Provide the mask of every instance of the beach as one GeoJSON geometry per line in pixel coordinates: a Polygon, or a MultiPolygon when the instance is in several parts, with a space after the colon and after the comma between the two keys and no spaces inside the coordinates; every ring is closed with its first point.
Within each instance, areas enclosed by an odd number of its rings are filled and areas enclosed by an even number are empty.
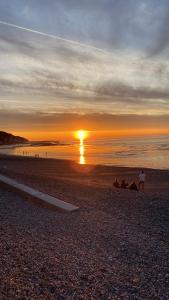
{"type": "Polygon", "coordinates": [[[129,182],[134,180],[138,183],[139,168],[134,168],[92,165],[81,165],[69,160],[46,159],[0,155],[0,173],[43,192],[78,206],[79,210],[71,213],[67,213],[37,204],[3,185],[0,185],[0,258],[1,270],[0,299],[7,299],[102,299],[169,299],[168,287],[169,281],[169,206],[168,202],[169,196],[169,170],[145,169],[146,177],[145,191],[141,192],[118,189],[113,188],[113,182],[116,177],[119,181],[124,178],[129,182]]]}

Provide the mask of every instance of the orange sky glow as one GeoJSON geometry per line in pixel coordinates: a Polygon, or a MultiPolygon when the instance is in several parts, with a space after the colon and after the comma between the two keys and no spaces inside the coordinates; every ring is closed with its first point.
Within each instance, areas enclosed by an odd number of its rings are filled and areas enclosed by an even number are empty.
{"type": "MultiPolygon", "coordinates": [[[[93,139],[99,137],[117,137],[115,138],[122,137],[132,137],[152,135],[169,135],[169,129],[161,129],[156,128],[152,129],[146,129],[148,130],[143,129],[139,129],[135,130],[136,129],[124,130],[106,130],[88,131],[88,137],[89,139],[93,139]]],[[[36,140],[62,140],[67,141],[71,140],[76,139],[75,135],[77,131],[75,130],[73,131],[68,131],[50,132],[36,131],[38,132],[24,131],[13,131],[13,134],[23,136],[33,141],[36,140]]]]}

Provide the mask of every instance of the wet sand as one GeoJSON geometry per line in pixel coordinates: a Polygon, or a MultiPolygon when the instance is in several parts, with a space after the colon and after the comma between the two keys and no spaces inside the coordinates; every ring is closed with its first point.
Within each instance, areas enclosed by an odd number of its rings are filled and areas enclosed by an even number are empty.
{"type": "Polygon", "coordinates": [[[120,180],[124,178],[129,181],[137,178],[139,169],[98,166],[81,166],[71,161],[4,156],[0,156],[0,173],[8,176],[50,194],[80,206],[80,211],[72,213],[65,213],[46,208],[28,201],[4,186],[0,186],[0,266],[2,271],[0,277],[0,299],[7,299],[106,299],[169,299],[168,287],[169,283],[169,188],[168,183],[169,171],[146,169],[147,178],[145,192],[138,192],[113,188],[112,183],[115,177],[120,180]]]}

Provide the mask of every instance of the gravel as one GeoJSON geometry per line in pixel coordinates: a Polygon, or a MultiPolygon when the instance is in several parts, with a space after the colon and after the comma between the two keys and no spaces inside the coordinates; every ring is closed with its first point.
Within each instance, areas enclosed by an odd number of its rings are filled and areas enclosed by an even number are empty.
{"type": "Polygon", "coordinates": [[[65,175],[59,178],[49,176],[46,180],[34,171],[22,177],[20,172],[13,169],[12,177],[22,178],[22,182],[31,184],[44,191],[59,195],[64,199],[78,204],[81,210],[71,213],[65,213],[46,208],[33,203],[4,187],[0,187],[0,299],[38,299],[55,299],[62,300],[77,299],[96,299],[100,300],[117,299],[152,299],[169,299],[169,214],[168,193],[152,192],[139,193],[132,191],[113,189],[106,185],[103,178],[87,178],[83,181],[80,177],[72,177],[68,180],[65,175]]]}

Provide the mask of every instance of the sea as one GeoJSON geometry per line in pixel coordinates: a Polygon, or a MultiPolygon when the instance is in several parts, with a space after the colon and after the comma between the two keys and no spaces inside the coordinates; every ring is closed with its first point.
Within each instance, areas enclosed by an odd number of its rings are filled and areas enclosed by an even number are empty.
{"type": "Polygon", "coordinates": [[[42,157],[47,159],[52,158],[73,160],[80,164],[110,165],[118,166],[137,167],[143,167],[157,169],[165,169],[169,170],[169,136],[145,136],[147,137],[114,138],[108,137],[103,138],[87,139],[80,145],[77,140],[66,143],[66,141],[63,145],[47,146],[32,146],[0,147],[0,153],[13,155],[30,156],[42,157]]]}

